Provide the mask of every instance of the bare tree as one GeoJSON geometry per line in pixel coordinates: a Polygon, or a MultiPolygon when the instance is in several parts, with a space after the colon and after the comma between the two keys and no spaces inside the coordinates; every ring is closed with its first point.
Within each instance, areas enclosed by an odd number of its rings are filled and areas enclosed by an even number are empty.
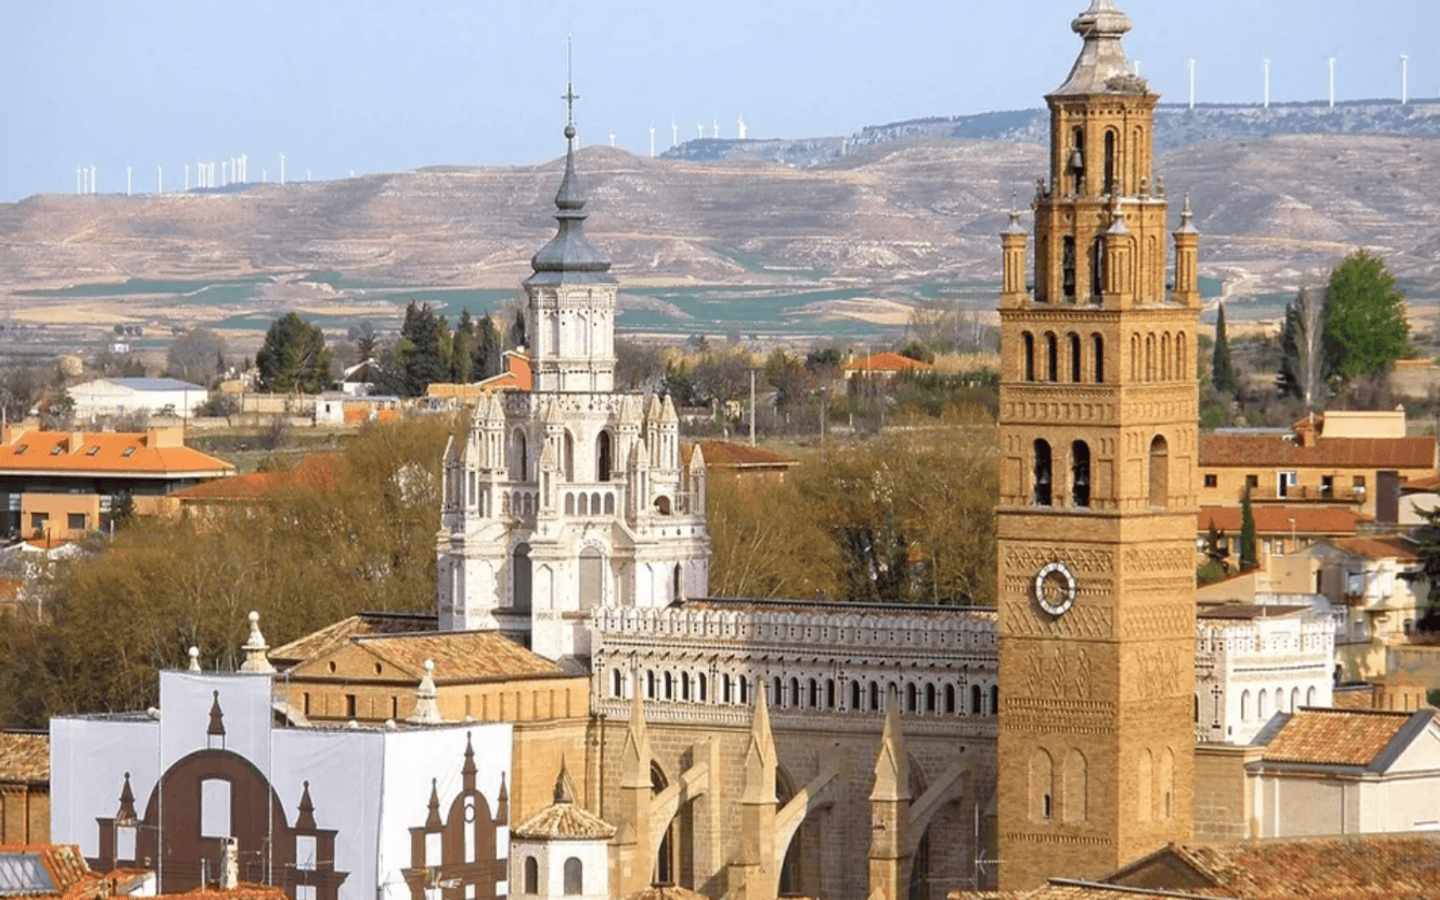
{"type": "Polygon", "coordinates": [[[225,342],[218,334],[206,328],[196,327],[177,337],[167,351],[167,369],[172,376],[189,382],[206,385],[223,369],[224,362],[225,342]]]}

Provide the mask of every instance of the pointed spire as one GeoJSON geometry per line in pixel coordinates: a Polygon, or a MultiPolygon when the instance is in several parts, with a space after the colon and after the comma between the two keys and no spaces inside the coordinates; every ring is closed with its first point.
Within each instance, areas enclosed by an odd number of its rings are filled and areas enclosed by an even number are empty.
{"type": "Polygon", "coordinates": [[[432,659],[425,659],[424,664],[424,673],[418,684],[415,696],[416,700],[414,710],[406,721],[418,725],[434,725],[443,723],[438,706],[438,693],[433,677],[435,665],[432,659]]]}
{"type": "Polygon", "coordinates": [[[762,683],[756,693],[756,702],[751,731],[745,757],[745,802],[775,803],[774,774],[777,760],[767,703],[768,686],[762,683]]]}
{"type": "Polygon", "coordinates": [[[651,752],[643,708],[642,685],[637,669],[632,680],[633,687],[631,711],[622,754],[622,785],[627,786],[650,785],[650,776],[651,752]]]}
{"type": "MultiPolygon", "coordinates": [[[[532,260],[533,276],[528,280],[532,283],[541,280],[556,281],[568,274],[579,274],[582,280],[609,280],[610,262],[601,257],[598,250],[586,240],[583,231],[585,202],[575,167],[575,145],[574,102],[578,97],[573,88],[573,75],[567,75],[567,92],[561,97],[567,102],[567,123],[563,131],[567,142],[565,169],[555,200],[557,211],[555,217],[559,226],[557,235],[536,253],[532,260]],[[542,279],[542,275],[552,276],[542,279]]],[[[567,42],[567,68],[569,50],[567,42]]]]}
{"type": "Polygon", "coordinates": [[[553,793],[553,803],[558,804],[571,804],[575,802],[576,789],[573,779],[568,770],[564,755],[562,754],[561,763],[553,793]]]}
{"type": "Polygon", "coordinates": [[[880,748],[875,767],[875,784],[869,799],[896,801],[912,799],[909,784],[910,778],[908,756],[901,733],[898,694],[891,692],[888,697],[880,748]]]}
{"type": "Polygon", "coordinates": [[[428,811],[425,826],[426,831],[437,831],[442,829],[444,824],[440,816],[437,779],[432,778],[432,790],[428,804],[428,811]]]}
{"type": "Polygon", "coordinates": [[[1186,234],[1192,234],[1197,232],[1193,224],[1193,217],[1188,190],[1185,195],[1181,212],[1181,222],[1177,233],[1186,234]]]}
{"type": "Polygon", "coordinates": [[[474,759],[474,753],[471,732],[467,731],[467,744],[464,753],[464,763],[462,767],[462,775],[463,791],[472,793],[475,789],[477,769],[474,759]]]}
{"type": "Polygon", "coordinates": [[[252,610],[249,614],[250,630],[248,639],[242,647],[245,653],[245,659],[240,667],[240,671],[262,673],[275,672],[268,659],[268,646],[258,624],[259,616],[257,611],[252,610]]]}
{"type": "Polygon", "coordinates": [[[295,826],[297,831],[314,831],[317,826],[313,815],[314,807],[309,791],[309,783],[307,779],[303,784],[302,795],[298,807],[299,814],[295,826]]]}
{"type": "Polygon", "coordinates": [[[223,721],[224,714],[218,701],[218,690],[213,690],[212,706],[209,713],[209,720],[207,728],[207,735],[223,737],[226,733],[223,721]]]}
{"type": "Polygon", "coordinates": [[[509,797],[506,776],[503,770],[500,775],[500,783],[497,796],[496,815],[495,822],[500,825],[504,825],[508,824],[508,817],[509,807],[508,803],[509,797]]]}
{"type": "Polygon", "coordinates": [[[662,401],[660,422],[667,424],[678,424],[678,415],[672,399],[671,395],[667,393],[662,401]]]}
{"type": "Polygon", "coordinates": [[[119,799],[119,808],[115,817],[115,824],[119,826],[134,826],[137,822],[137,815],[134,805],[134,797],[130,782],[130,774],[127,770],[124,774],[123,786],[119,799]]]}

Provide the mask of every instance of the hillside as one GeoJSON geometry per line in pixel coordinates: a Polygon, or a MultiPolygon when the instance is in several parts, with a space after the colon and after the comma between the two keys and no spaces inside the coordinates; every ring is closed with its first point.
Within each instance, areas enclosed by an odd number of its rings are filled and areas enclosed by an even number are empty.
{"type": "MultiPolygon", "coordinates": [[[[623,284],[764,284],[897,282],[905,279],[995,281],[999,271],[998,238],[1013,197],[1026,208],[1046,153],[1036,143],[929,139],[879,143],[810,169],[745,160],[717,163],[641,158],[606,147],[586,147],[579,160],[593,239],[611,256],[623,284]]],[[[552,203],[562,164],[518,168],[439,168],[310,184],[254,186],[231,191],[131,197],[44,195],[0,207],[0,287],[12,315],[50,301],[16,294],[23,289],[126,279],[217,279],[323,270],[396,285],[514,288],[528,272],[528,258],[553,232],[552,203]]],[[[1382,253],[1414,299],[1440,297],[1440,139],[1425,136],[1277,135],[1162,152],[1157,159],[1175,214],[1187,190],[1201,231],[1201,274],[1223,279],[1230,297],[1287,291],[1331,267],[1348,249],[1364,244],[1382,253]]]]}

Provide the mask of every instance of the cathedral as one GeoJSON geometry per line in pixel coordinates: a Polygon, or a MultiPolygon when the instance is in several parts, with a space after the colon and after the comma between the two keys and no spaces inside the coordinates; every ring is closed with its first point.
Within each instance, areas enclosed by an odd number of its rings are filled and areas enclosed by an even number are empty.
{"type": "Polygon", "coordinates": [[[253,880],[275,883],[282,869],[298,900],[404,896],[445,900],[633,896],[655,884],[675,884],[714,899],[767,900],[783,895],[920,900],[959,890],[1040,886],[1048,876],[1096,877],[1192,833],[1195,659],[1196,237],[1187,203],[1172,234],[1163,183],[1152,170],[1153,94],[1120,46],[1131,22],[1107,0],[1096,0],[1071,23],[1083,44],[1068,78],[1050,94],[1051,161],[1034,194],[1033,252],[1017,211],[1002,235],[998,609],[709,598],[704,455],[682,446],[671,400],[614,389],[616,281],[602,252],[587,240],[572,110],[553,238],[535,254],[524,288],[534,390],[484,395],[444,454],[435,615],[362,614],[270,651],[253,617],[243,673],[165,673],[160,716],[56,719],[57,761],[94,745],[83,766],[56,766],[56,835],[115,865],[158,853],[165,885],[191,887],[221,851],[237,855],[253,880]],[[236,813],[240,789],[270,802],[236,813]],[[136,843],[135,828],[154,828],[164,844],[136,843]]]}

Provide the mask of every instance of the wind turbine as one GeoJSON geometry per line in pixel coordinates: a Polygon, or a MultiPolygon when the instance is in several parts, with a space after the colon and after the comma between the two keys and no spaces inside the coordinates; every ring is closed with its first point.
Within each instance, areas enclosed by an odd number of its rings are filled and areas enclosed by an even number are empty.
{"type": "Polygon", "coordinates": [[[1270,102],[1270,64],[1271,62],[1269,58],[1262,58],[1263,82],[1263,108],[1268,109],[1270,102]]]}
{"type": "Polygon", "coordinates": [[[743,115],[738,115],[737,119],[738,139],[742,141],[746,139],[746,126],[743,115]]]}
{"type": "Polygon", "coordinates": [[[131,196],[132,192],[132,167],[128,166],[126,168],[126,196],[131,196]]]}
{"type": "Polygon", "coordinates": [[[1195,66],[1196,60],[1192,57],[1187,59],[1188,77],[1188,108],[1193,111],[1195,103],[1195,66]]]}
{"type": "Polygon", "coordinates": [[[649,149],[651,158],[655,157],[656,153],[655,148],[655,134],[656,130],[654,125],[652,123],[649,127],[649,149]]]}
{"type": "Polygon", "coordinates": [[[703,122],[699,122],[697,125],[697,137],[702,140],[704,136],[704,129],[703,122]]]}
{"type": "Polygon", "coordinates": [[[609,144],[611,148],[614,148],[616,143],[616,135],[613,130],[609,132],[609,144]]]}
{"type": "Polygon", "coordinates": [[[1336,57],[1333,51],[1327,58],[1328,68],[1328,103],[1329,107],[1333,108],[1335,104],[1335,69],[1336,57]]]}
{"type": "Polygon", "coordinates": [[[83,193],[81,168],[77,166],[76,169],[76,195],[83,193]]]}
{"type": "Polygon", "coordinates": [[[280,166],[279,183],[282,187],[285,183],[285,156],[284,152],[279,152],[279,158],[280,166]]]}
{"type": "Polygon", "coordinates": [[[1404,105],[1408,102],[1408,55],[1401,53],[1400,58],[1401,82],[1401,104],[1404,105]]]}
{"type": "Polygon", "coordinates": [[[157,189],[156,191],[157,195],[163,194],[163,167],[157,165],[157,189]]]}
{"type": "Polygon", "coordinates": [[[720,135],[719,131],[718,118],[713,121],[713,132],[712,136],[716,139],[719,139],[720,135]]]}
{"type": "Polygon", "coordinates": [[[672,128],[672,147],[677,146],[679,142],[678,139],[678,126],[672,118],[671,130],[672,128]]]}

